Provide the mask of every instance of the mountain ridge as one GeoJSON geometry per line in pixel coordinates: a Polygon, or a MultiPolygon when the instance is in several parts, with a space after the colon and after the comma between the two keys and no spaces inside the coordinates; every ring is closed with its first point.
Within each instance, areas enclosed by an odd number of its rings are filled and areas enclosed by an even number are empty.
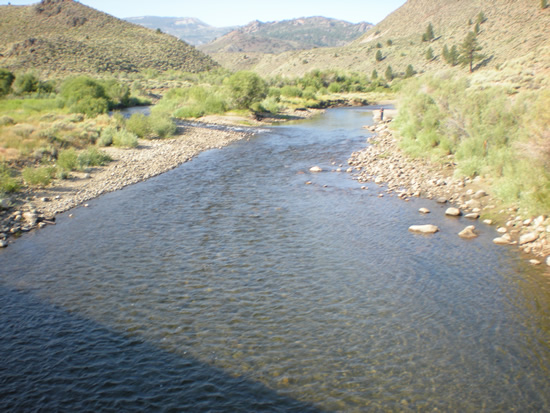
{"type": "Polygon", "coordinates": [[[32,69],[46,74],[55,73],[98,73],[135,72],[148,69],[163,71],[170,70],[178,70],[194,72],[204,71],[219,66],[212,59],[188,44],[170,35],[159,33],[124,21],[72,0],[43,0],[42,2],[28,6],[16,6],[10,5],[0,6],[0,38],[4,39],[0,47],[0,66],[16,71],[32,69]]]}

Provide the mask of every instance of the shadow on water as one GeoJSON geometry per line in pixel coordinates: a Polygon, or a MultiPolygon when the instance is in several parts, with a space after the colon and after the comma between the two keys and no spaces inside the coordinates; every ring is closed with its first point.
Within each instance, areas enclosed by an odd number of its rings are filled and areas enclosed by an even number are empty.
{"type": "Polygon", "coordinates": [[[124,336],[104,326],[41,301],[30,294],[0,287],[0,335],[3,343],[0,358],[0,411],[11,411],[213,411],[250,412],[254,411],[317,412],[321,410],[302,402],[283,396],[259,383],[240,377],[231,376],[221,370],[189,357],[181,357],[153,346],[136,337],[124,336]]]}

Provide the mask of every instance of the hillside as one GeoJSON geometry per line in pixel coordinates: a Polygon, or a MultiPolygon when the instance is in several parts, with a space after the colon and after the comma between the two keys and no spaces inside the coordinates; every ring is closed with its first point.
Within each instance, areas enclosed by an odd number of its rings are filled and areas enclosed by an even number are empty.
{"type": "Polygon", "coordinates": [[[40,3],[29,6],[0,6],[0,66],[15,71],[34,69],[45,74],[56,73],[76,73],[133,72],[149,69],[165,71],[170,69],[195,72],[207,70],[217,65],[213,60],[186,43],[170,35],[161,33],[126,22],[72,0],[45,0],[40,3]]]}
{"type": "Polygon", "coordinates": [[[224,36],[207,45],[200,47],[201,50],[212,55],[222,53],[242,52],[247,53],[264,53],[275,54],[287,51],[327,47],[338,47],[343,46],[358,38],[373,26],[368,23],[354,24],[339,20],[319,17],[304,18],[266,23],[255,21],[224,36]]]}
{"type": "Polygon", "coordinates": [[[143,16],[139,17],[132,17],[123,19],[131,23],[140,25],[154,30],[159,29],[164,32],[177,37],[192,45],[196,46],[206,44],[236,29],[236,27],[215,27],[207,24],[198,19],[186,17],[181,18],[148,16],[143,16]]]}
{"type": "Polygon", "coordinates": [[[517,65],[537,76],[550,75],[550,38],[547,31],[550,26],[550,7],[542,10],[540,0],[410,0],[358,39],[345,47],[286,52],[278,55],[249,56],[235,55],[216,56],[218,61],[229,67],[253,69],[261,74],[294,76],[301,75],[315,69],[342,69],[370,74],[375,69],[382,74],[390,64],[394,71],[403,73],[410,63],[417,72],[430,71],[449,67],[443,60],[441,54],[444,46],[460,45],[468,32],[474,30],[478,15],[482,11],[486,19],[480,26],[478,39],[486,58],[483,63],[484,67],[500,69],[517,65]],[[435,39],[429,42],[422,42],[422,35],[430,23],[434,26],[435,39]],[[430,46],[435,54],[432,60],[426,59],[426,53],[430,46]],[[375,56],[379,49],[384,59],[377,63],[375,56]]]}

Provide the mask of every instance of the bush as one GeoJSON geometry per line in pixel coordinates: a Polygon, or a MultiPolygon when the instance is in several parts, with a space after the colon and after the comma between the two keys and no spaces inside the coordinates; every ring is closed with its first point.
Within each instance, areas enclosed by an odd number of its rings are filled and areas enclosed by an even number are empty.
{"type": "Polygon", "coordinates": [[[122,129],[115,132],[113,136],[113,145],[120,147],[127,148],[134,148],[138,146],[138,136],[126,130],[122,129]]]}
{"type": "Polygon", "coordinates": [[[11,87],[15,79],[15,77],[12,72],[6,69],[0,69],[0,97],[9,94],[11,90],[11,87]]]}
{"type": "Polygon", "coordinates": [[[25,94],[32,93],[37,91],[40,83],[38,78],[34,74],[30,73],[26,73],[16,77],[15,81],[13,84],[14,89],[17,94],[25,94]]]}
{"type": "Polygon", "coordinates": [[[155,135],[161,138],[167,138],[173,136],[177,130],[177,126],[174,122],[169,116],[161,114],[152,114],[149,118],[150,127],[154,135],[155,135]]]}
{"type": "Polygon", "coordinates": [[[23,169],[22,174],[24,180],[27,185],[35,187],[44,187],[50,184],[54,176],[55,169],[51,167],[40,167],[36,168],[32,167],[27,167],[23,169]]]}
{"type": "Polygon", "coordinates": [[[340,83],[339,83],[334,82],[329,85],[328,90],[331,93],[339,93],[342,91],[342,87],[340,83]]]}
{"type": "Polygon", "coordinates": [[[79,154],[77,160],[79,169],[84,169],[88,167],[98,166],[102,166],[113,160],[108,154],[107,154],[97,149],[98,148],[91,147],[84,151],[79,154]]]}
{"type": "Polygon", "coordinates": [[[109,100],[102,85],[97,81],[85,76],[78,77],[69,79],[64,82],[61,87],[61,94],[66,104],[72,112],[81,113],[90,116],[95,116],[101,113],[107,112],[109,108],[109,100]]]}
{"type": "Polygon", "coordinates": [[[149,120],[147,116],[141,113],[134,113],[126,122],[126,129],[130,132],[136,135],[140,138],[145,138],[150,136],[151,132],[151,128],[149,120]]]}
{"type": "Polygon", "coordinates": [[[74,149],[69,149],[63,151],[59,153],[57,161],[57,167],[65,171],[72,171],[78,169],[78,155],[74,149]]]}
{"type": "Polygon", "coordinates": [[[232,97],[238,108],[245,109],[249,108],[254,102],[260,102],[267,96],[268,88],[267,83],[255,73],[247,71],[240,71],[229,77],[227,83],[231,92],[232,97]]]}
{"type": "Polygon", "coordinates": [[[1,163],[0,166],[0,193],[10,193],[17,192],[20,188],[19,182],[14,178],[12,172],[5,164],[1,163]]]}
{"type": "Polygon", "coordinates": [[[113,138],[117,130],[115,127],[109,126],[102,130],[99,138],[97,142],[99,146],[105,147],[109,146],[113,144],[113,138]]]}
{"type": "Polygon", "coordinates": [[[280,90],[281,95],[287,97],[302,97],[303,92],[300,88],[296,86],[286,85],[287,86],[283,86],[280,90]]]}

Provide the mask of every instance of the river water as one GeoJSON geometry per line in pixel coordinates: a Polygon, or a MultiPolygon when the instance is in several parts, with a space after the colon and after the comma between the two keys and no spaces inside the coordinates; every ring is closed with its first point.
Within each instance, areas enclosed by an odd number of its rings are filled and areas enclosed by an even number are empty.
{"type": "Polygon", "coordinates": [[[383,189],[371,184],[365,191],[352,175],[334,171],[353,151],[364,147],[368,132],[360,127],[373,121],[370,108],[331,109],[321,118],[261,130],[249,140],[206,153],[170,172],[90,202],[90,208],[78,208],[58,217],[58,224],[24,236],[0,254],[0,410],[5,411],[408,411],[550,411],[550,280],[545,268],[528,266],[511,248],[493,246],[494,229],[477,224],[481,237],[467,242],[456,235],[469,221],[445,218],[442,207],[428,200],[402,201],[393,196],[377,197],[383,189]],[[432,236],[413,235],[406,230],[411,224],[436,223],[442,231],[432,236]],[[433,210],[428,217],[417,213],[422,205],[433,210]],[[313,164],[326,170],[316,175],[308,171],[313,164]]]}

